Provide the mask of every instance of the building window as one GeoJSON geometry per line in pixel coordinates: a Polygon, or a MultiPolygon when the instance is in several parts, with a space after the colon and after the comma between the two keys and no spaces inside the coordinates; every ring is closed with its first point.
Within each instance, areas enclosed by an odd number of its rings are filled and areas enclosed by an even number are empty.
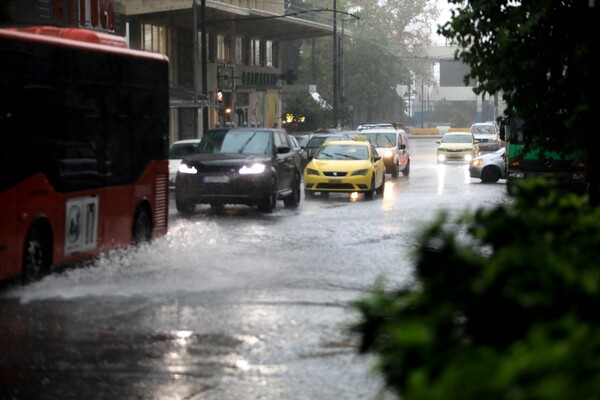
{"type": "Polygon", "coordinates": [[[167,28],[163,26],[142,23],[141,27],[142,33],[142,39],[141,41],[143,50],[162,54],[167,56],[168,50],[167,43],[168,45],[167,34],[167,28]]]}
{"type": "MultiPolygon", "coordinates": [[[[202,33],[198,31],[197,36],[197,43],[198,49],[197,47],[198,60],[202,60],[202,33]]],[[[206,33],[206,50],[207,60],[212,60],[212,56],[210,42],[210,37],[209,33],[206,33]]]]}
{"type": "Polygon", "coordinates": [[[243,65],[244,63],[244,56],[243,58],[244,51],[244,47],[243,49],[244,42],[242,37],[236,37],[235,40],[235,63],[239,65],[243,65]]]}
{"type": "Polygon", "coordinates": [[[265,65],[268,67],[272,67],[274,66],[273,57],[273,42],[269,40],[268,39],[265,43],[265,65]]]}
{"type": "Polygon", "coordinates": [[[217,61],[227,61],[226,48],[225,36],[218,34],[216,37],[216,49],[217,61]]]}
{"type": "Polygon", "coordinates": [[[251,42],[251,65],[256,66],[260,66],[262,65],[261,60],[261,43],[259,39],[252,39],[251,42]]]}

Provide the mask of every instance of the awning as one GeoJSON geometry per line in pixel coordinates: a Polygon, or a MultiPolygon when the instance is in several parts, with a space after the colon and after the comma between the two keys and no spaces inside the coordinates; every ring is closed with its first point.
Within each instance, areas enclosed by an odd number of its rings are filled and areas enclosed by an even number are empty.
{"type": "Polygon", "coordinates": [[[193,91],[189,89],[177,84],[173,82],[170,82],[169,95],[169,102],[170,108],[202,108],[208,105],[208,96],[201,94],[197,94],[196,99],[193,91]]]}
{"type": "Polygon", "coordinates": [[[323,110],[331,110],[334,108],[324,100],[316,90],[316,85],[309,85],[309,91],[311,96],[320,106],[323,110]]]}

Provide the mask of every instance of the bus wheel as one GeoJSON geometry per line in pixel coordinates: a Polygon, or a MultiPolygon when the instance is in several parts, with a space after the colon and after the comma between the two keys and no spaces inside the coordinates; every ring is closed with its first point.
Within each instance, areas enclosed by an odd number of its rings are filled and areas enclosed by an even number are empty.
{"type": "Polygon", "coordinates": [[[150,241],[152,232],[151,220],[148,212],[145,208],[140,208],[136,214],[134,221],[133,238],[133,245],[138,245],[150,241]]]}
{"type": "Polygon", "coordinates": [[[48,243],[43,233],[39,228],[34,226],[30,232],[25,243],[24,260],[22,278],[23,285],[40,280],[50,270],[50,249],[48,243]]]}

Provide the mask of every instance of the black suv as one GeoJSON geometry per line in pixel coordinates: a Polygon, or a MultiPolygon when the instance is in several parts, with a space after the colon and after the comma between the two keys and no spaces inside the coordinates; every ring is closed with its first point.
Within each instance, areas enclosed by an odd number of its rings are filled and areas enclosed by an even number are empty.
{"type": "Polygon", "coordinates": [[[194,212],[196,204],[210,204],[212,208],[221,209],[227,204],[245,204],[249,206],[257,206],[263,212],[271,213],[275,208],[278,200],[283,200],[286,208],[294,208],[299,205],[301,194],[301,171],[299,155],[292,147],[288,135],[284,130],[271,128],[232,128],[210,130],[205,133],[197,147],[198,152],[183,159],[176,176],[175,202],[178,212],[188,214],[194,212]]]}

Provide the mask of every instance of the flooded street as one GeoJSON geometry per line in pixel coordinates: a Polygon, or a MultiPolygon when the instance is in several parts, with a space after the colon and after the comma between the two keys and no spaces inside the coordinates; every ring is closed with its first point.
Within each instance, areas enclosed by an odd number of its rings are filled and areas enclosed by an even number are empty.
{"type": "Polygon", "coordinates": [[[429,137],[411,140],[412,163],[410,177],[387,178],[384,194],[370,201],[341,194],[302,200],[298,209],[285,209],[280,201],[272,214],[259,213],[254,207],[228,206],[223,214],[216,214],[207,206],[198,206],[194,216],[179,216],[172,200],[168,234],[149,245],[110,253],[91,265],[65,270],[26,287],[7,285],[0,290],[0,319],[3,325],[0,340],[0,399],[139,399],[150,400],[209,399],[213,400],[338,399],[377,399],[383,384],[370,370],[372,359],[357,354],[354,339],[346,335],[343,327],[355,317],[348,303],[366,294],[378,278],[393,288],[411,280],[412,262],[410,255],[419,229],[444,209],[456,214],[469,209],[491,206],[508,201],[505,183],[483,184],[469,177],[466,164],[438,165],[435,160],[435,140],[429,137]]]}

